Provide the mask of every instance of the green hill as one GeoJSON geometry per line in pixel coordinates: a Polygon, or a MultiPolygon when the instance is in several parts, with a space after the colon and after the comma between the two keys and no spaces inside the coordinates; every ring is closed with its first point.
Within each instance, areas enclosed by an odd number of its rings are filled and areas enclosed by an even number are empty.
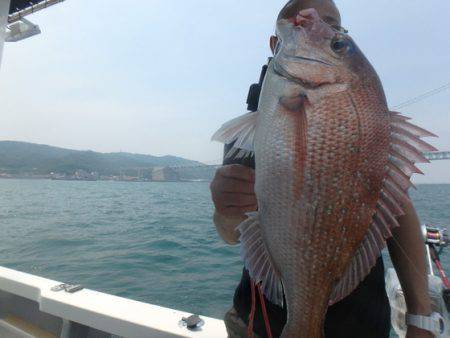
{"type": "Polygon", "coordinates": [[[59,173],[73,174],[76,170],[81,169],[91,172],[97,172],[102,175],[117,175],[127,170],[132,170],[138,168],[148,168],[166,166],[195,166],[202,165],[201,163],[174,156],[165,156],[159,157],[155,156],[127,153],[102,153],[90,151],[80,151],[24,142],[4,141],[0,141],[0,172],[7,173],[12,175],[29,173],[46,175],[52,172],[59,173]]]}

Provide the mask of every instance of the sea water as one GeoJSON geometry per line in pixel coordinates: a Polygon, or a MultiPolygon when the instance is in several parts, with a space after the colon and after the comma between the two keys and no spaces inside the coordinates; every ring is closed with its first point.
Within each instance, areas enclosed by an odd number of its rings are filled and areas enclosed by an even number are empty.
{"type": "MultiPolygon", "coordinates": [[[[218,318],[222,318],[231,305],[234,289],[239,281],[242,268],[238,247],[225,245],[218,236],[212,221],[213,207],[207,182],[173,183],[84,182],[39,180],[0,180],[0,265],[63,282],[79,283],[88,288],[141,301],[218,318]]],[[[450,185],[421,185],[411,193],[422,222],[440,226],[450,225],[450,185]]],[[[442,257],[444,265],[450,273],[450,252],[442,257]]]]}

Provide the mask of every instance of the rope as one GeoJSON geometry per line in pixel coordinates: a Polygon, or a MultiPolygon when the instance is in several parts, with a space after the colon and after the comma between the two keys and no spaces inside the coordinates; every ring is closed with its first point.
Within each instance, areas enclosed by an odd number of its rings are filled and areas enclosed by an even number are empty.
{"type": "Polygon", "coordinates": [[[252,300],[251,309],[249,316],[249,321],[248,330],[247,334],[248,338],[253,338],[254,336],[253,331],[254,321],[256,306],[256,300],[255,285],[253,281],[250,282],[251,286],[251,296],[252,300]]]}
{"type": "Polygon", "coordinates": [[[261,289],[261,285],[259,283],[258,286],[257,286],[259,294],[264,321],[268,338],[273,338],[272,334],[269,320],[265,303],[264,297],[261,289]]]}
{"type": "Polygon", "coordinates": [[[257,284],[251,280],[251,296],[252,300],[251,309],[249,316],[249,322],[247,334],[248,338],[254,338],[253,328],[254,330],[254,323],[256,308],[256,288],[258,291],[259,298],[260,300],[261,308],[264,320],[267,336],[269,338],[273,338],[271,330],[270,323],[265,302],[264,297],[260,284],[255,285],[257,284]]]}

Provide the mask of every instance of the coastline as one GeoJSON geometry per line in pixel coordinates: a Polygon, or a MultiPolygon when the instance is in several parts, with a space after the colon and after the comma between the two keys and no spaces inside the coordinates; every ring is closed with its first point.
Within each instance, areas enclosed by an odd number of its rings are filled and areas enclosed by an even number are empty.
{"type": "Polygon", "coordinates": [[[131,178],[133,179],[119,179],[114,178],[106,179],[108,178],[90,179],[56,178],[36,176],[12,176],[6,177],[4,176],[0,176],[0,180],[44,180],[55,181],[78,182],[120,182],[143,183],[185,183],[208,182],[212,181],[208,179],[190,179],[192,180],[187,179],[171,180],[154,180],[131,178]]]}

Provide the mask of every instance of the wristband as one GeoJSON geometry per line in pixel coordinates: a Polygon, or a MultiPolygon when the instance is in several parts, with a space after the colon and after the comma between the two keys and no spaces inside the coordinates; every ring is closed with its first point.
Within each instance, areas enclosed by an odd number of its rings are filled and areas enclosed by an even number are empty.
{"type": "Polygon", "coordinates": [[[407,314],[406,317],[406,324],[411,325],[424,330],[428,331],[432,333],[437,337],[441,337],[445,331],[445,323],[443,317],[439,313],[433,312],[430,316],[426,316],[407,314]]]}

